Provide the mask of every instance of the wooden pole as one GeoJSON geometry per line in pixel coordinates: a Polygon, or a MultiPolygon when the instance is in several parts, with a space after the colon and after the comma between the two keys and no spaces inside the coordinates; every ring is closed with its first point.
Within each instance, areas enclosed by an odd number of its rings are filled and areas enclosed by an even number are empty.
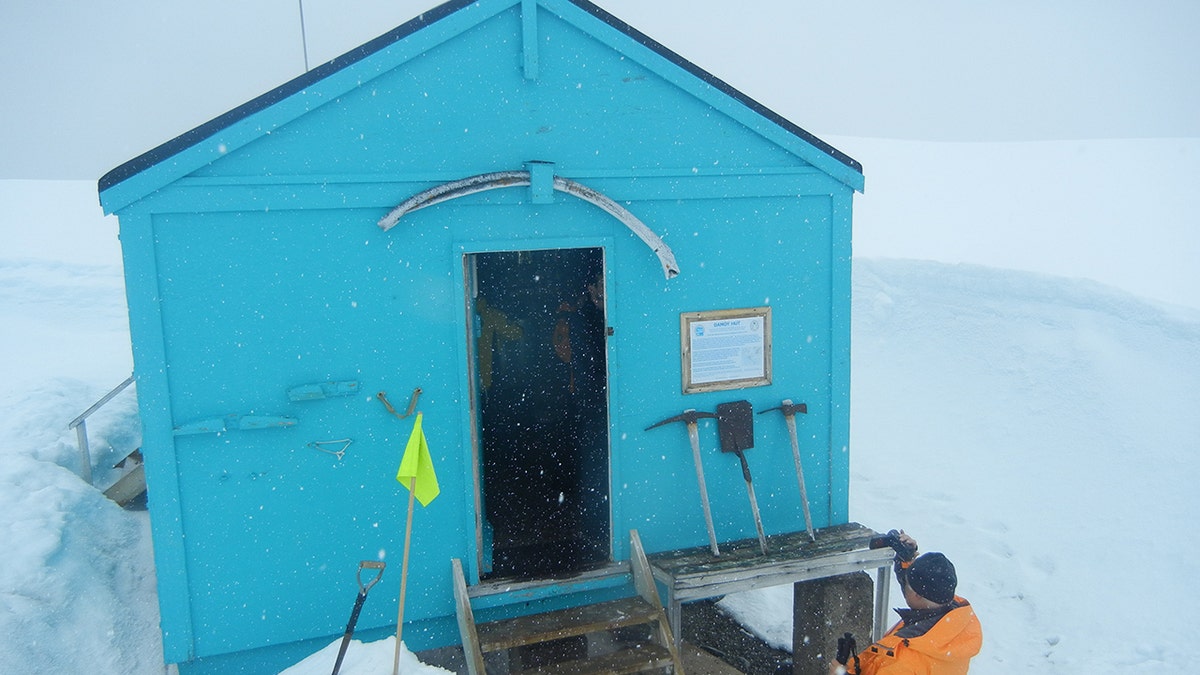
{"type": "Polygon", "coordinates": [[[396,635],[396,642],[394,654],[393,675],[399,675],[399,665],[406,591],[406,583],[409,564],[409,557],[415,497],[415,487],[416,479],[414,475],[410,480],[409,489],[410,493],[408,503],[408,509],[402,566],[396,635]]]}

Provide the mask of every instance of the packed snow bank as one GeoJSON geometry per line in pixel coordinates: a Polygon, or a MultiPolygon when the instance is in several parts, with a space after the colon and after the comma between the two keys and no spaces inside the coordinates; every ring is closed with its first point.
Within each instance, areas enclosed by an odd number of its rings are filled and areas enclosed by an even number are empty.
{"type": "MultiPolygon", "coordinates": [[[[1188,671],[1192,608],[1200,596],[1191,578],[1190,563],[1200,551],[1200,540],[1188,535],[1200,470],[1200,417],[1193,409],[1200,386],[1200,312],[1160,307],[1099,284],[978,267],[907,261],[856,259],[854,269],[851,517],[876,529],[906,528],[926,550],[943,550],[957,565],[961,594],[971,600],[985,627],[985,646],[971,673],[998,675],[1033,669],[1048,673],[1122,673],[1188,671]]],[[[775,645],[790,648],[790,587],[726,598],[722,606],[775,645]]]]}
{"type": "MultiPolygon", "coordinates": [[[[7,440],[0,448],[0,530],[3,534],[4,562],[0,571],[0,673],[75,672],[122,673],[160,673],[162,659],[149,526],[147,514],[125,512],[77,477],[78,459],[74,434],[66,424],[101,394],[76,380],[53,378],[30,388],[0,394],[0,436],[7,440]]],[[[99,419],[91,436],[99,458],[114,457],[113,446],[136,448],[136,422],[131,413],[99,419]]],[[[108,464],[96,464],[96,477],[103,480],[113,472],[108,464]]]]}
{"type": "Polygon", "coordinates": [[[65,469],[29,456],[7,456],[0,464],[0,530],[5,533],[4,563],[0,572],[0,671],[11,673],[162,673],[162,663],[148,525],[145,514],[128,514],[65,469]]]}
{"type": "MultiPolygon", "coordinates": [[[[366,644],[352,639],[348,647],[338,675],[391,675],[395,661],[395,636],[366,644]]],[[[342,642],[340,639],[295,665],[281,672],[280,675],[327,675],[335,662],[342,642]]],[[[399,672],[409,675],[437,675],[451,672],[440,668],[424,664],[402,643],[401,648],[399,672]]]]}
{"type": "MultiPolygon", "coordinates": [[[[162,655],[147,514],[125,512],[78,478],[80,462],[74,433],[67,424],[130,373],[129,342],[120,267],[27,260],[0,260],[0,322],[9,328],[0,333],[0,347],[4,354],[0,403],[0,517],[4,564],[0,566],[0,673],[162,673],[162,655]]],[[[115,477],[112,464],[139,445],[135,400],[131,393],[119,397],[88,421],[95,477],[102,486],[115,477]]]]}
{"type": "MultiPolygon", "coordinates": [[[[1200,311],[1162,307],[1099,284],[995,269],[924,262],[855,259],[853,313],[852,518],[877,529],[905,527],[929,550],[943,550],[958,564],[962,593],[973,601],[985,626],[985,646],[971,673],[1002,675],[1030,670],[1052,674],[1187,672],[1191,610],[1200,594],[1189,581],[1199,543],[1189,534],[1200,467],[1200,418],[1192,408],[1200,387],[1200,311]]],[[[129,374],[129,347],[118,267],[0,260],[0,321],[19,330],[7,333],[4,387],[0,397],[0,532],[4,533],[5,564],[0,571],[0,672],[82,672],[140,675],[163,673],[146,514],[121,511],[79,480],[71,419],[129,374]]],[[[89,422],[97,477],[138,443],[132,395],[122,394],[89,422]]],[[[790,588],[728,597],[723,606],[775,643],[790,643],[790,588]]],[[[390,674],[394,643],[351,644],[343,671],[349,675],[390,674]]],[[[330,669],[338,647],[331,645],[289,673],[330,669]]]]}

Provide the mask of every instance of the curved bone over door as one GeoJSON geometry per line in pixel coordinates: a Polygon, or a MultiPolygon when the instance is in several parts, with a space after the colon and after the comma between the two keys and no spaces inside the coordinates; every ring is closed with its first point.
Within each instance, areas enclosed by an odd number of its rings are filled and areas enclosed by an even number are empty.
{"type": "MultiPolygon", "coordinates": [[[[428,189],[409,198],[397,206],[378,222],[379,227],[386,231],[394,227],[405,214],[446,201],[476,193],[501,188],[527,186],[531,185],[531,175],[529,171],[502,171],[482,174],[454,181],[428,189]]],[[[679,269],[672,251],[660,238],[632,213],[610,198],[598,191],[571,180],[555,176],[553,182],[554,189],[594,204],[620,221],[646,244],[658,257],[666,278],[670,279],[679,274],[679,269]]]]}

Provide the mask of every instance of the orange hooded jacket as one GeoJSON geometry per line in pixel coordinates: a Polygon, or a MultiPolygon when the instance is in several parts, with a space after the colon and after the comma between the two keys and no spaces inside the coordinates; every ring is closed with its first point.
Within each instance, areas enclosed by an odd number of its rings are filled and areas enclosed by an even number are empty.
{"type": "Polygon", "coordinates": [[[909,637],[904,636],[920,630],[914,621],[910,626],[909,621],[916,617],[910,612],[902,613],[903,618],[879,641],[873,644],[860,654],[860,675],[963,675],[967,673],[970,659],[980,652],[982,641],[981,625],[969,603],[965,599],[956,596],[952,608],[921,634],[909,637]]]}

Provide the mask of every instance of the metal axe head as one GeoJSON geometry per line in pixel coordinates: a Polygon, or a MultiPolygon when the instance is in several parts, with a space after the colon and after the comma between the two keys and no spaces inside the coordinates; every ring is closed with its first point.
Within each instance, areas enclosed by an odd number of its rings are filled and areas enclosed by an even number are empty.
{"type": "Polygon", "coordinates": [[[718,418],[717,414],[701,411],[697,411],[693,409],[688,409],[681,414],[663,420],[653,424],[646,428],[647,431],[654,428],[675,422],[683,422],[690,425],[696,423],[698,419],[705,418],[718,418]]]}
{"type": "Polygon", "coordinates": [[[801,414],[807,414],[807,407],[805,403],[794,404],[790,399],[783,399],[781,405],[763,410],[758,413],[759,415],[772,411],[780,410],[785,417],[791,417],[798,413],[801,414]]]}

